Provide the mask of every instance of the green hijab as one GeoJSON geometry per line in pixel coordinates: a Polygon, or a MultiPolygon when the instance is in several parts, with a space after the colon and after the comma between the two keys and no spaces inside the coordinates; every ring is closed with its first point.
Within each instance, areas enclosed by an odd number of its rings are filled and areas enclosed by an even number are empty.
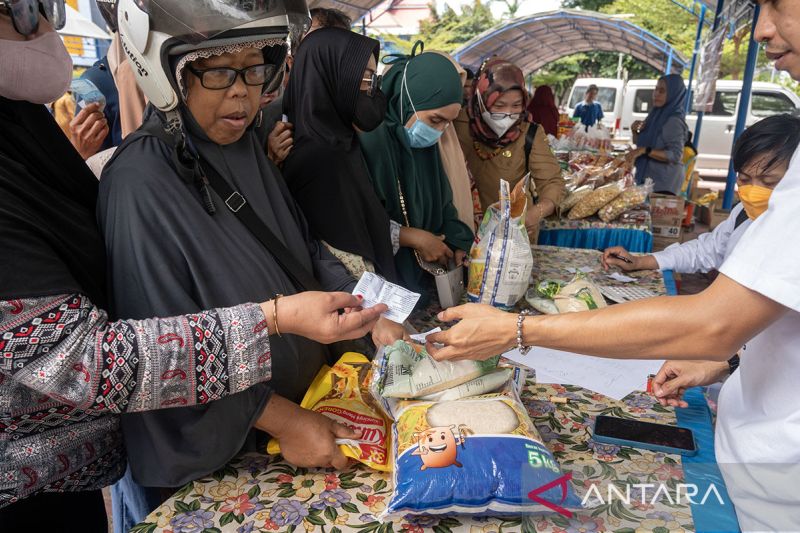
{"type": "MultiPolygon", "coordinates": [[[[376,192],[393,220],[405,225],[398,190],[398,178],[401,184],[410,225],[438,235],[445,235],[445,242],[453,249],[469,251],[473,240],[472,230],[460,221],[453,201],[451,187],[441,162],[438,143],[428,148],[414,149],[410,147],[404,126],[414,113],[414,108],[418,111],[435,109],[462,101],[462,87],[458,72],[448,59],[438,54],[415,55],[405,56],[395,61],[383,79],[382,88],[388,103],[385,121],[374,131],[360,134],[361,145],[376,192]],[[402,87],[405,74],[407,91],[402,87]],[[409,93],[413,101],[412,108],[409,93]]],[[[402,283],[408,288],[419,292],[429,288],[433,278],[419,267],[412,249],[402,247],[394,259],[402,283]]]]}

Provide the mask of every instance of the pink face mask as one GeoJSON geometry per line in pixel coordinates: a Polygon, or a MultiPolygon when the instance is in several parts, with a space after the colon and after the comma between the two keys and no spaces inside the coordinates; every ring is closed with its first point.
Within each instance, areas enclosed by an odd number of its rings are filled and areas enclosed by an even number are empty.
{"type": "Polygon", "coordinates": [[[72,78],[72,61],[58,34],[53,31],[49,31],[33,39],[24,41],[0,40],[0,96],[13,100],[22,100],[37,104],[46,104],[56,100],[66,92],[72,78]]]}

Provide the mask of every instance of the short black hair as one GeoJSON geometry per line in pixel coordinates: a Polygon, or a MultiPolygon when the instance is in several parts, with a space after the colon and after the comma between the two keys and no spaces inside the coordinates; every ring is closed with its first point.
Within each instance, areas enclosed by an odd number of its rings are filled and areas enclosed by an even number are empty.
{"type": "Polygon", "coordinates": [[[780,114],[765,118],[746,129],[735,143],[733,154],[733,164],[735,172],[740,172],[748,165],[763,159],[766,163],[762,170],[767,171],[784,162],[788,163],[800,143],[800,118],[787,114],[780,114]]]}
{"type": "Polygon", "coordinates": [[[352,24],[352,19],[342,11],[336,9],[324,8],[314,8],[310,10],[310,15],[313,22],[315,19],[320,27],[334,27],[349,30],[352,24]]]}
{"type": "Polygon", "coordinates": [[[463,67],[466,73],[466,78],[467,80],[471,80],[475,78],[475,75],[473,70],[467,67],[463,67]]]}

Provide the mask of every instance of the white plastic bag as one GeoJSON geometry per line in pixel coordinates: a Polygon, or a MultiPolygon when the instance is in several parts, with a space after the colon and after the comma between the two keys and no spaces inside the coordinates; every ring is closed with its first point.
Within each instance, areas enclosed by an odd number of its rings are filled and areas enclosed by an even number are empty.
{"type": "Polygon", "coordinates": [[[528,177],[517,183],[512,193],[508,181],[500,180],[500,202],[488,208],[479,229],[470,253],[468,297],[471,302],[489,304],[507,310],[512,308],[526,292],[533,264],[533,259],[528,234],[524,224],[527,205],[527,197],[528,177]]]}

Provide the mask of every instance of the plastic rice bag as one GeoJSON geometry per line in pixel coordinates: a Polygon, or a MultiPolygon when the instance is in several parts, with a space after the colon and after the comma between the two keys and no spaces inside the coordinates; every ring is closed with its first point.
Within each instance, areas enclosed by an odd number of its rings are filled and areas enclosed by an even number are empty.
{"type": "Polygon", "coordinates": [[[568,219],[575,220],[585,218],[595,214],[600,209],[621,194],[624,185],[619,182],[614,182],[597,189],[580,200],[570,211],[568,215],[568,219]]]}
{"type": "Polygon", "coordinates": [[[378,392],[382,398],[418,398],[456,387],[476,379],[495,370],[499,356],[483,361],[464,360],[460,361],[437,361],[428,354],[423,345],[410,343],[400,340],[385,348],[376,359],[378,370],[378,392]]]}
{"type": "MultiPolygon", "coordinates": [[[[304,408],[320,413],[361,433],[357,439],[336,439],[344,455],[379,471],[390,471],[389,451],[391,441],[390,422],[383,414],[380,407],[371,396],[370,389],[373,369],[372,364],[364,355],[348,352],[343,355],[333,367],[323,366],[310,386],[300,405],[304,408]]],[[[280,453],[280,446],[275,438],[268,443],[267,452],[271,454],[280,453]]]]}
{"type": "Polygon", "coordinates": [[[393,448],[393,472],[394,492],[381,519],[389,519],[410,514],[440,515],[445,514],[506,515],[512,514],[552,512],[556,509],[580,508],[581,504],[568,477],[563,475],[551,452],[546,448],[513,387],[507,386],[502,392],[453,401],[437,402],[401,402],[394,430],[396,438],[393,448]]]}
{"type": "Polygon", "coordinates": [[[512,308],[524,294],[527,289],[533,262],[529,238],[524,224],[527,205],[527,197],[528,177],[517,184],[511,193],[508,182],[500,180],[500,202],[487,209],[470,252],[468,297],[471,302],[488,304],[507,310],[512,308]]]}
{"type": "Polygon", "coordinates": [[[653,190],[653,179],[647,178],[644,185],[626,188],[619,196],[603,207],[598,211],[598,215],[601,220],[605,222],[610,222],[618,218],[624,212],[644,203],[649,195],[653,190]]]}

